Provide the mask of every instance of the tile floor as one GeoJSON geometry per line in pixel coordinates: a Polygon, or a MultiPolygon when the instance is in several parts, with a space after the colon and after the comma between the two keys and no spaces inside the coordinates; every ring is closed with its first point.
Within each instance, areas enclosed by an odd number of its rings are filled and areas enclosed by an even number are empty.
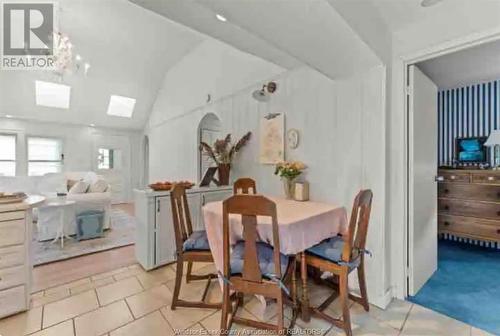
{"type": "MultiPolygon", "coordinates": [[[[132,265],[65,284],[32,294],[32,307],[30,311],[0,320],[0,336],[21,336],[26,335],[41,336],[171,336],[184,329],[183,335],[204,335],[219,328],[220,318],[220,311],[205,309],[179,308],[174,311],[170,310],[170,304],[176,267],[170,265],[146,274],[139,265],[132,265]]],[[[354,335],[409,335],[422,336],[426,335],[483,336],[488,334],[463,323],[409,302],[395,300],[385,311],[372,306],[368,314],[358,304],[352,304],[351,310],[353,331],[354,335]]],[[[313,318],[309,323],[297,320],[295,331],[299,334],[309,328],[315,328],[315,333],[303,334],[334,336],[343,334],[343,332],[324,321],[313,318]]],[[[249,297],[240,313],[249,317],[269,321],[275,318],[275,308],[272,304],[264,310],[255,298],[249,297]]],[[[181,297],[187,299],[200,297],[204,287],[204,282],[193,282],[189,284],[182,283],[181,297]]],[[[325,289],[311,284],[311,301],[318,301],[326,295],[325,289]]],[[[217,283],[213,282],[210,290],[209,301],[219,301],[221,294],[217,283]]],[[[212,272],[214,266],[202,264],[194,269],[199,273],[212,272]]],[[[335,301],[328,309],[330,314],[340,315],[338,305],[335,301]]],[[[285,309],[285,316],[290,317],[290,309],[285,309]]],[[[241,330],[242,326],[234,325],[233,330],[241,330]]]]}

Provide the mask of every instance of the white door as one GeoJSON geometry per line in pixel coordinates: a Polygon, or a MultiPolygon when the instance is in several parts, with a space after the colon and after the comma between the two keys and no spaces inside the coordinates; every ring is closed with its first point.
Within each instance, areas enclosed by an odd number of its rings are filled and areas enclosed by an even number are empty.
{"type": "Polygon", "coordinates": [[[438,92],[437,87],[432,81],[415,66],[410,66],[409,71],[409,194],[409,282],[408,295],[415,295],[437,269],[437,186],[435,180],[437,169],[437,96],[438,92]]]}

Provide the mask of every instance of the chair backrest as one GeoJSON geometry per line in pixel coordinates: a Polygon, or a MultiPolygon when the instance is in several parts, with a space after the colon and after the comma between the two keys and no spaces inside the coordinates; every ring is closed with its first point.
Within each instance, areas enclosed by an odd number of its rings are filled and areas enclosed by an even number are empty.
{"type": "Polygon", "coordinates": [[[345,243],[342,255],[342,260],[348,262],[359,256],[359,253],[363,257],[364,253],[360,252],[365,249],[369,221],[370,217],[373,194],[371,190],[361,190],[356,196],[354,200],[349,226],[348,234],[345,240],[345,243]]]}
{"type": "Polygon", "coordinates": [[[241,178],[236,181],[235,182],[233,186],[233,194],[235,195],[240,193],[243,194],[257,194],[256,185],[255,181],[253,179],[249,178],[241,178]]]}
{"type": "Polygon", "coordinates": [[[175,237],[177,251],[182,252],[183,248],[183,244],[186,239],[193,233],[191,219],[185,188],[181,185],[174,185],[170,193],[171,206],[175,237]]]}
{"type": "Polygon", "coordinates": [[[276,204],[263,196],[259,195],[247,195],[239,194],[226,199],[223,203],[223,245],[224,277],[230,278],[230,246],[229,215],[240,215],[243,228],[243,240],[245,241],[243,265],[242,280],[254,282],[262,282],[262,274],[259,266],[257,250],[258,231],[257,230],[257,216],[264,216],[271,217],[272,222],[273,242],[274,249],[273,256],[275,266],[274,275],[281,279],[280,258],[280,248],[276,204]]]}

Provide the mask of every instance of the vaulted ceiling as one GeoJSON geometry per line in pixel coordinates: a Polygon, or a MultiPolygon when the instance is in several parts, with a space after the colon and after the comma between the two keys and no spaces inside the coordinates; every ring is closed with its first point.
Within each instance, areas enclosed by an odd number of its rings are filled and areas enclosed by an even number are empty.
{"type": "Polygon", "coordinates": [[[166,71],[205,39],[202,35],[124,0],[59,0],[60,8],[60,31],[69,36],[74,46],[74,51],[91,64],[88,75],[84,76],[82,71],[64,76],[62,80],[52,72],[44,71],[0,71],[0,115],[11,115],[16,118],[82,124],[92,123],[100,126],[135,129],[142,129],[148,117],[166,71]],[[61,109],[36,106],[35,101],[35,79],[71,85],[70,109],[61,109]],[[108,116],[106,113],[111,94],[134,98],[137,100],[132,118],[108,116]]]}

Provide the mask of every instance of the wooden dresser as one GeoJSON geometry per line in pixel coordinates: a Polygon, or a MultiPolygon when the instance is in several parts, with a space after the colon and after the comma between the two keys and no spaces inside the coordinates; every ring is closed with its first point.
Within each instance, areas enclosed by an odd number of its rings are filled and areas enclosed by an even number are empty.
{"type": "Polygon", "coordinates": [[[500,171],[492,170],[465,170],[459,169],[455,170],[441,169],[438,172],[438,229],[440,234],[451,234],[457,237],[494,242],[500,242],[500,171]]]}

